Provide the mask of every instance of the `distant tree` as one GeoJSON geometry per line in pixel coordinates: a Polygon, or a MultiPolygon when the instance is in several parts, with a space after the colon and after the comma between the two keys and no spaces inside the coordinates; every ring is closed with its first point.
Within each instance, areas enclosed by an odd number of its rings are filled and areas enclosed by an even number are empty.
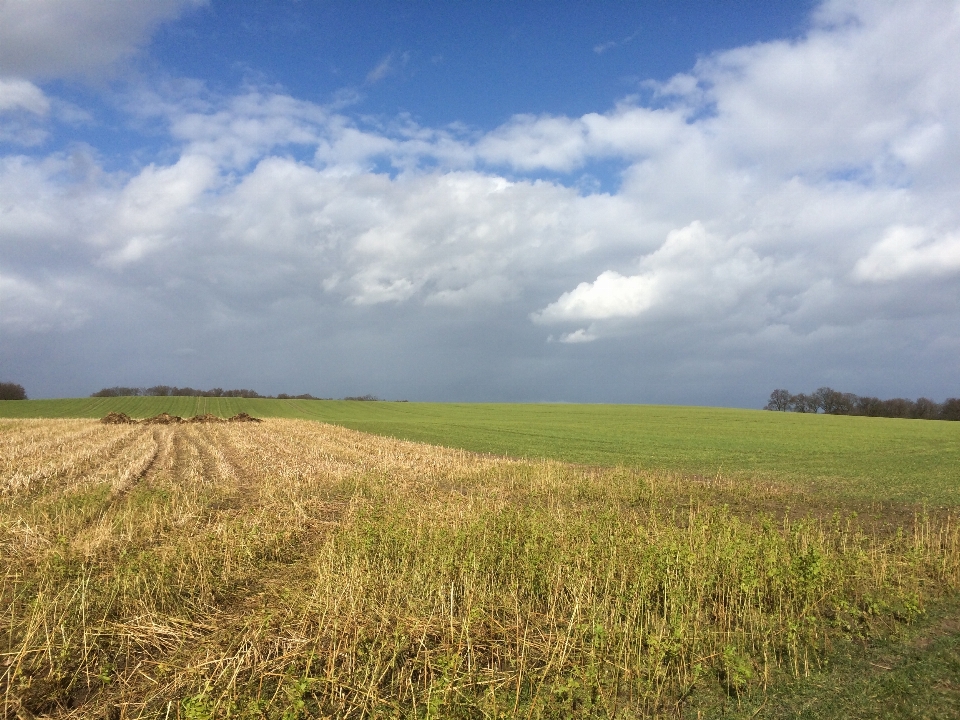
{"type": "Polygon", "coordinates": [[[918,419],[938,419],[940,415],[940,407],[938,403],[926,397],[920,397],[913,404],[912,413],[912,417],[918,419]]]}
{"type": "Polygon", "coordinates": [[[190,387],[180,387],[161,385],[157,385],[147,388],[137,388],[117,386],[103,389],[91,395],[91,397],[149,396],[207,397],[228,397],[257,398],[270,397],[261,395],[254,390],[246,389],[224,390],[218,387],[208,390],[202,390],[190,387]]]}
{"type": "Polygon", "coordinates": [[[960,398],[949,398],[940,406],[940,420],[960,421],[960,398]]]}
{"type": "Polygon", "coordinates": [[[948,398],[942,405],[924,396],[915,401],[904,398],[895,398],[883,400],[873,396],[861,396],[851,393],[843,393],[825,386],[808,395],[803,393],[791,396],[786,390],[778,389],[773,391],[765,409],[770,410],[786,409],[804,413],[816,413],[822,410],[826,414],[898,418],[960,420],[960,398],[948,398]]]}
{"type": "Polygon", "coordinates": [[[883,401],[876,397],[870,396],[860,396],[855,400],[853,413],[858,415],[874,417],[879,417],[883,416],[883,401]]]}
{"type": "Polygon", "coordinates": [[[903,398],[895,398],[882,401],[883,416],[893,418],[908,418],[912,417],[914,409],[914,405],[913,401],[903,398]]]}
{"type": "Polygon", "coordinates": [[[115,386],[116,387],[104,388],[92,394],[91,397],[112,397],[135,396],[142,396],[146,391],[142,388],[115,386]]]}
{"type": "Polygon", "coordinates": [[[841,394],[829,387],[819,387],[812,395],[816,402],[819,408],[823,409],[824,413],[829,414],[835,414],[836,402],[841,394]]]}
{"type": "Polygon", "coordinates": [[[380,398],[371,394],[367,394],[362,396],[350,396],[342,398],[348,401],[380,401],[380,398]]]}
{"type": "Polygon", "coordinates": [[[827,387],[820,387],[813,395],[819,408],[826,414],[843,415],[851,414],[855,405],[856,396],[849,393],[842,393],[831,388],[827,387]]]}
{"type": "Polygon", "coordinates": [[[807,395],[803,393],[791,396],[790,403],[790,407],[794,412],[807,413],[817,413],[819,409],[819,404],[816,398],[811,395],[807,395]]]}
{"type": "Polygon", "coordinates": [[[22,385],[16,383],[0,382],[0,400],[26,400],[27,396],[25,390],[22,385]]]}
{"type": "Polygon", "coordinates": [[[850,415],[854,414],[858,399],[859,399],[857,395],[853,393],[842,393],[844,411],[842,414],[850,415]]]}
{"type": "Polygon", "coordinates": [[[775,411],[786,411],[790,409],[790,405],[791,395],[789,391],[784,389],[775,389],[770,395],[769,401],[764,409],[775,411]]]}

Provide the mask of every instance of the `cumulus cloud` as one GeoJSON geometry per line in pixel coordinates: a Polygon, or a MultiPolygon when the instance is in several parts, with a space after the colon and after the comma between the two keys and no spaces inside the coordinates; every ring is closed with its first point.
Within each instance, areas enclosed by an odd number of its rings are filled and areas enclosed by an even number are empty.
{"type": "Polygon", "coordinates": [[[95,245],[107,248],[102,257],[102,263],[114,268],[141,260],[150,253],[159,251],[165,244],[176,241],[179,235],[191,232],[190,221],[191,210],[198,211],[197,200],[216,178],[216,167],[209,157],[185,154],[175,165],[160,168],[150,165],[128,182],[116,199],[110,212],[104,219],[104,229],[93,233],[89,240],[95,245]]]}
{"type": "Polygon", "coordinates": [[[0,6],[0,74],[32,78],[42,77],[47,78],[82,74],[101,69],[136,52],[149,33],[158,23],[177,17],[186,9],[205,4],[206,0],[139,0],[135,2],[116,2],[112,0],[5,0],[0,6]]]}
{"type": "MultiPolygon", "coordinates": [[[[766,287],[775,262],[762,259],[741,240],[725,240],[708,234],[701,222],[696,221],[687,227],[670,232],[661,248],[638,261],[640,272],[629,276],[610,270],[603,272],[592,282],[584,282],[531,316],[535,322],[543,324],[569,322],[622,320],[638,317],[653,310],[660,316],[707,319],[710,315],[733,312],[746,293],[766,287]]],[[[595,322],[592,328],[595,336],[603,324],[595,322]]]]}
{"type": "Polygon", "coordinates": [[[960,232],[932,238],[928,229],[923,227],[897,226],[889,229],[882,239],[870,249],[866,256],[858,260],[853,270],[853,276],[861,281],[883,282],[916,275],[944,275],[960,273],[960,232]]]}
{"type": "Polygon", "coordinates": [[[542,169],[564,172],[572,171],[591,160],[615,157],[629,161],[638,161],[666,151],[689,140],[693,134],[687,124],[687,112],[674,109],[650,109],[622,104],[608,114],[593,113],[577,118],[523,115],[517,116],[503,126],[485,135],[476,145],[476,154],[487,163],[506,166],[525,171],[542,169]]]}
{"type": "MultiPolygon", "coordinates": [[[[582,282],[574,290],[565,293],[556,301],[532,316],[536,322],[545,323],[564,321],[599,320],[613,318],[628,318],[638,316],[655,302],[656,285],[653,277],[640,275],[625,277],[614,271],[605,271],[592,283],[582,282]]],[[[576,337],[583,337],[583,330],[578,330],[576,337]]]]}
{"type": "Polygon", "coordinates": [[[299,101],[283,95],[254,92],[227,99],[222,107],[211,112],[175,106],[162,109],[170,121],[170,130],[173,137],[186,143],[185,152],[208,157],[223,165],[242,167],[279,146],[304,145],[317,146],[321,141],[320,128],[326,124],[329,115],[323,108],[313,103],[299,101]]]}

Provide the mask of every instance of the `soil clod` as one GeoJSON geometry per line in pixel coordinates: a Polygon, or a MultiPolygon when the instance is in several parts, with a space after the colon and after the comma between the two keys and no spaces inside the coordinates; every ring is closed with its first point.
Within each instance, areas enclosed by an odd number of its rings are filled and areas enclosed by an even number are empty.
{"type": "Polygon", "coordinates": [[[110,412],[100,420],[101,423],[106,424],[136,424],[137,421],[128,416],[126,413],[118,412],[110,412]]]}
{"type": "Polygon", "coordinates": [[[228,418],[228,422],[254,422],[258,423],[261,422],[261,419],[253,417],[246,413],[242,412],[228,418]]]}
{"type": "Polygon", "coordinates": [[[160,424],[164,425],[173,424],[179,424],[185,422],[182,417],[168,414],[164,412],[152,417],[141,420],[142,424],[160,424]]]}
{"type": "Polygon", "coordinates": [[[207,412],[206,414],[198,415],[190,418],[187,422],[194,423],[218,423],[227,422],[222,418],[207,412]]]}
{"type": "Polygon", "coordinates": [[[258,423],[262,420],[242,412],[225,419],[210,413],[195,416],[188,419],[166,413],[161,413],[155,416],[138,421],[121,412],[110,412],[99,421],[105,424],[154,424],[165,425],[187,423],[198,423],[203,424],[233,422],[252,422],[258,423]]]}

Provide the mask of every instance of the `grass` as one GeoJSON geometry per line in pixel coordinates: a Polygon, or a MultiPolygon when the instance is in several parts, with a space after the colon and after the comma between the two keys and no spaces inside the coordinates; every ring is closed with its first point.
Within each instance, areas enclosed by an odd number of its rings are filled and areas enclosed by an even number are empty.
{"type": "Polygon", "coordinates": [[[805,720],[869,720],[880,717],[890,720],[913,720],[957,717],[960,706],[960,602],[954,597],[929,612],[928,616],[913,625],[902,628],[892,637],[870,643],[852,640],[834,654],[828,667],[805,678],[793,679],[763,696],[743,702],[732,701],[714,703],[712,707],[699,709],[699,717],[754,718],[805,720]]]}
{"type": "Polygon", "coordinates": [[[642,469],[514,460],[374,436],[315,422],[273,419],[258,425],[108,426],[86,420],[0,420],[0,550],[5,560],[0,596],[0,680],[4,717],[299,718],[649,717],[789,713],[831,696],[882,715],[891,696],[934,669],[936,698],[916,700],[921,713],[946,706],[960,670],[948,660],[956,646],[952,605],[960,580],[960,527],[955,509],[843,504],[787,484],[700,477],[642,469]],[[843,684],[860,676],[864,661],[895,669],[860,694],[843,684]]]}
{"type": "Polygon", "coordinates": [[[581,464],[667,470],[692,475],[789,482],[820,493],[834,493],[860,500],[925,502],[943,506],[960,504],[960,423],[802,414],[714,408],[616,405],[452,404],[197,398],[91,398],[83,399],[0,402],[0,417],[99,417],[114,409],[140,418],[163,411],[186,416],[207,412],[227,416],[242,411],[258,416],[319,420],[382,435],[512,457],[545,458],[581,464]]]}

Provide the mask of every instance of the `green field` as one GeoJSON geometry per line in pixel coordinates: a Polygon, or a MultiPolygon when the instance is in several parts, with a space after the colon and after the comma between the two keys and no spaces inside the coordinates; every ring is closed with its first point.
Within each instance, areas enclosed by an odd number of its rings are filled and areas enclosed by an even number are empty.
{"type": "Polygon", "coordinates": [[[482,452],[528,458],[547,458],[592,465],[621,465],[714,477],[759,479],[803,484],[813,490],[861,499],[927,502],[936,505],[960,505],[960,423],[937,421],[778,413],[750,410],[665,406],[541,404],[457,404],[172,397],[158,398],[125,397],[0,402],[0,417],[100,417],[110,411],[122,411],[139,418],[163,412],[185,416],[206,413],[228,416],[243,411],[257,416],[320,420],[368,432],[482,452]]]}

